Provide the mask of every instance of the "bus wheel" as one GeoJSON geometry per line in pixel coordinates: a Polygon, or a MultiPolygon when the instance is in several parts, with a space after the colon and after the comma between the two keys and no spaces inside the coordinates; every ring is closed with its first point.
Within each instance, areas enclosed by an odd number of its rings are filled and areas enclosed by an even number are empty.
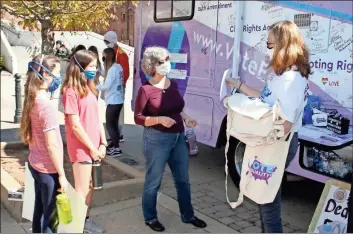
{"type": "Polygon", "coordinates": [[[235,186],[239,188],[240,179],[241,175],[241,169],[246,145],[235,138],[234,137],[230,137],[229,144],[229,148],[227,153],[228,165],[228,172],[235,186]]]}

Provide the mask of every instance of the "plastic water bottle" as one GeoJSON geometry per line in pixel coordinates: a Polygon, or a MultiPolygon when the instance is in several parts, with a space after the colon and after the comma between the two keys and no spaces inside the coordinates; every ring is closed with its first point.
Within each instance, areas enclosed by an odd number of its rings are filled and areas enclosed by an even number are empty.
{"type": "Polygon", "coordinates": [[[93,189],[98,190],[103,188],[102,172],[102,168],[101,163],[100,161],[94,161],[92,165],[92,179],[93,189]]]}
{"type": "Polygon", "coordinates": [[[196,137],[195,133],[193,129],[189,129],[186,133],[186,139],[188,144],[189,154],[190,156],[194,156],[198,154],[198,149],[196,137]]]}
{"type": "Polygon", "coordinates": [[[68,224],[72,222],[72,215],[70,201],[66,193],[62,193],[56,196],[56,204],[58,215],[59,223],[62,224],[68,224]]]}

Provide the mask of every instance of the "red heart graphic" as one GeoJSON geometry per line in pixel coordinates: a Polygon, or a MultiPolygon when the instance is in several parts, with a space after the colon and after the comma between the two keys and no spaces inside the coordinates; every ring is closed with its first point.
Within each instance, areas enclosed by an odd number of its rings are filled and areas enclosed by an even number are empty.
{"type": "Polygon", "coordinates": [[[322,79],[322,83],[325,85],[328,81],[328,78],[327,77],[323,77],[322,79]]]}

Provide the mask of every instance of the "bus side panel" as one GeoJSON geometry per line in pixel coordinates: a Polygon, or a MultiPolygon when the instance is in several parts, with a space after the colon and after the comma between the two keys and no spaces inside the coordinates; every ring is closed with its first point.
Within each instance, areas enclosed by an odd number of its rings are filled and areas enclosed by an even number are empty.
{"type": "MultiPolygon", "coordinates": [[[[242,30],[239,66],[240,77],[249,85],[260,90],[264,87],[265,82],[269,81],[275,76],[267,67],[270,52],[266,49],[267,30],[270,25],[281,20],[291,20],[298,24],[311,53],[310,64],[314,73],[310,78],[310,89],[314,95],[319,95],[325,108],[335,108],[343,115],[352,120],[352,15],[347,9],[352,9],[352,3],[343,1],[337,2],[302,2],[287,1],[269,2],[253,1],[244,3],[244,22],[242,30]]],[[[188,71],[189,79],[184,79],[187,80],[185,93],[186,109],[195,119],[200,120],[201,124],[197,131],[199,141],[215,147],[222,120],[227,113],[219,99],[219,88],[224,70],[231,67],[233,55],[234,15],[235,7],[233,1],[219,1],[220,5],[216,2],[210,1],[196,1],[195,15],[193,20],[182,22],[189,44],[190,71],[188,71]]],[[[147,16],[143,14],[141,38],[145,37],[145,33],[149,25],[155,25],[155,30],[162,30],[167,23],[156,24],[153,20],[152,7],[150,5],[147,16]]],[[[135,52],[135,58],[139,59],[139,52],[135,52]]],[[[140,78],[134,81],[140,86],[140,78]]],[[[138,65],[139,61],[134,61],[138,65]]]]}

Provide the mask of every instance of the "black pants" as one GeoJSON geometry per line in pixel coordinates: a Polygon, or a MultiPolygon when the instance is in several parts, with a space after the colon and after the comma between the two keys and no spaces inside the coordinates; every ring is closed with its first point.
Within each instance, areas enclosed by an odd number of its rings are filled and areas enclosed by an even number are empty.
{"type": "Polygon", "coordinates": [[[348,203],[348,212],[349,210],[348,220],[347,233],[353,233],[353,174],[352,177],[351,187],[348,203]]]}
{"type": "Polygon", "coordinates": [[[51,174],[41,173],[37,171],[28,163],[29,169],[34,179],[35,185],[35,202],[33,218],[32,225],[32,233],[56,233],[58,225],[58,219],[56,207],[56,197],[58,194],[58,190],[60,186],[58,178],[58,174],[51,174]]]}
{"type": "Polygon", "coordinates": [[[120,140],[119,121],[119,117],[123,104],[118,104],[114,105],[108,105],[106,109],[106,126],[107,130],[115,148],[119,148],[120,146],[120,140]]]}

